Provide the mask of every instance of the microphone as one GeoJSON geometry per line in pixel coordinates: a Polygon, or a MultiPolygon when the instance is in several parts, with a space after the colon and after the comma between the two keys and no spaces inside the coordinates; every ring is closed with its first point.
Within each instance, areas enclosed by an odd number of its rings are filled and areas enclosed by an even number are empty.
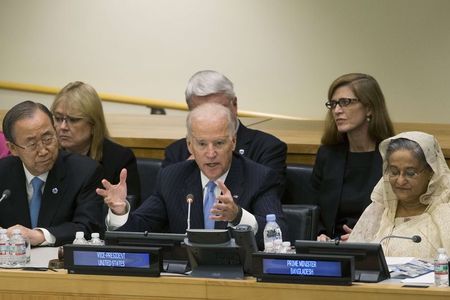
{"type": "Polygon", "coordinates": [[[408,239],[415,243],[419,243],[423,240],[422,239],[419,235],[414,235],[410,237],[405,236],[389,235],[382,238],[379,243],[381,244],[382,242],[383,241],[387,239],[394,238],[404,239],[408,239]]]}
{"type": "Polygon", "coordinates": [[[188,204],[188,208],[187,223],[187,230],[191,229],[190,228],[190,223],[191,207],[192,202],[193,204],[194,198],[193,194],[189,194],[186,196],[186,200],[188,204]]]}
{"type": "Polygon", "coordinates": [[[0,202],[1,202],[9,197],[10,197],[11,193],[12,192],[8,189],[5,189],[2,194],[0,198],[0,202]]]}

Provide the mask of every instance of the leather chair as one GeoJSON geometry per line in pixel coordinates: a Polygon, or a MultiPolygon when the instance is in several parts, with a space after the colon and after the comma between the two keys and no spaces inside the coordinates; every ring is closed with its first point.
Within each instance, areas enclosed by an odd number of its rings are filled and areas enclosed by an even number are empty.
{"type": "Polygon", "coordinates": [[[314,193],[310,181],[311,173],[312,175],[313,166],[301,164],[288,164],[286,170],[286,179],[285,190],[282,199],[282,204],[315,204],[314,197],[314,193]]]}
{"type": "Polygon", "coordinates": [[[157,176],[161,167],[162,160],[158,159],[146,158],[137,158],[137,164],[138,172],[140,177],[141,191],[141,198],[143,202],[153,193],[155,189],[157,176]]]}
{"type": "Polygon", "coordinates": [[[290,204],[283,204],[282,208],[288,227],[288,236],[283,236],[283,240],[287,240],[291,242],[292,245],[294,245],[296,240],[316,240],[318,228],[319,212],[319,207],[316,205],[290,204]]]}

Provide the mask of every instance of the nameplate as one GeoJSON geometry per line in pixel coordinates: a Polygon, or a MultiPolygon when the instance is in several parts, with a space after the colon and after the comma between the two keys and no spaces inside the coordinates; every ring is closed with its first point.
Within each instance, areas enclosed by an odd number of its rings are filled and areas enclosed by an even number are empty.
{"type": "Polygon", "coordinates": [[[259,252],[253,254],[253,272],[258,282],[269,282],[292,283],[344,285],[351,285],[354,278],[354,258],[350,256],[337,256],[315,255],[293,254],[284,254],[259,252]]]}
{"type": "Polygon", "coordinates": [[[160,252],[161,248],[157,247],[143,247],[121,246],[116,246],[70,245],[64,245],[64,267],[67,269],[69,274],[85,274],[133,276],[159,276],[162,269],[162,258],[160,252]]]}

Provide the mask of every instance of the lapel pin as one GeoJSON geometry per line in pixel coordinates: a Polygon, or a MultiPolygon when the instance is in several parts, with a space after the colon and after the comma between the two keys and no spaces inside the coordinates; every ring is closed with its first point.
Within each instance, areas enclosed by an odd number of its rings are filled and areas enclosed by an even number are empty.
{"type": "Polygon", "coordinates": [[[245,151],[244,149],[239,149],[239,151],[238,151],[240,155],[244,155],[245,151]]]}
{"type": "Polygon", "coordinates": [[[52,189],[52,193],[55,194],[59,193],[58,192],[58,187],[57,189],[56,187],[52,189]]]}
{"type": "Polygon", "coordinates": [[[238,199],[240,197],[237,195],[233,195],[234,200],[235,199],[238,199]]]}

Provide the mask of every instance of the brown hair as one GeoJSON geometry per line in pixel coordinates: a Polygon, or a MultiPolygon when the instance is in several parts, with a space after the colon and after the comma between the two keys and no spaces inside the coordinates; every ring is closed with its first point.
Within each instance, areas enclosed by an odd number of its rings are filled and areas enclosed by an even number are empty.
{"type": "MultiPolygon", "coordinates": [[[[371,110],[371,119],[368,128],[368,135],[378,144],[383,140],[394,135],[393,126],[388,113],[384,96],[378,83],[372,76],[360,73],[350,73],[339,77],[330,85],[328,92],[328,98],[330,101],[334,93],[339,87],[348,86],[363,105],[371,110]]],[[[325,129],[320,142],[325,145],[335,145],[346,141],[347,137],[345,133],[339,133],[331,110],[329,110],[325,120],[325,129]]]]}

